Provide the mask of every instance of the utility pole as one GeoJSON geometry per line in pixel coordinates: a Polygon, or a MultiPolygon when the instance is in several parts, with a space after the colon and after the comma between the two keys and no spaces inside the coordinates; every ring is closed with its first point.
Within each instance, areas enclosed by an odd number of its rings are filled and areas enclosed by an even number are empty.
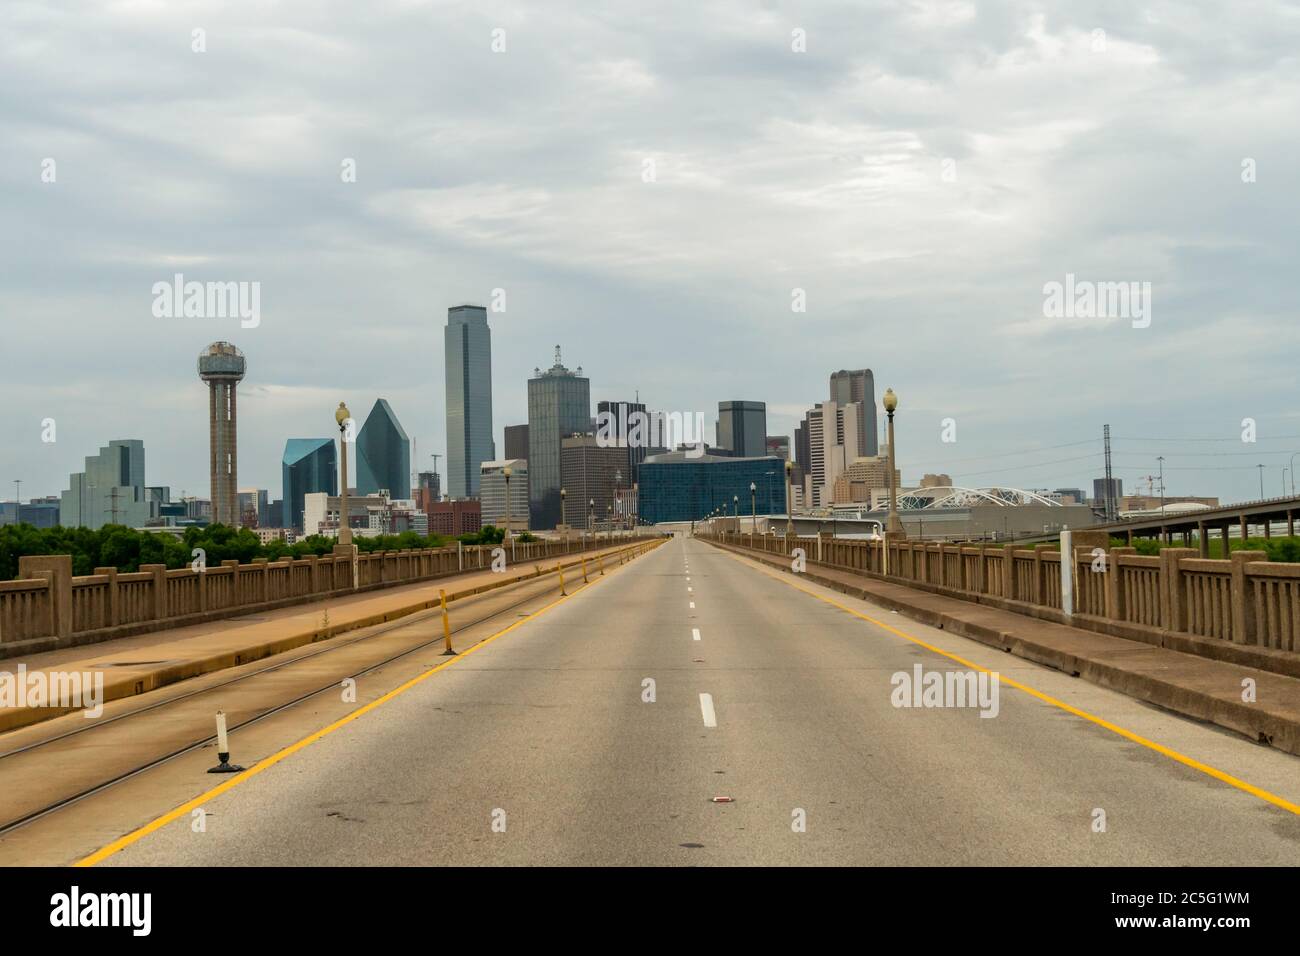
{"type": "Polygon", "coordinates": [[[1163,478],[1163,466],[1164,456],[1158,456],[1159,470],[1160,494],[1160,507],[1162,518],[1164,514],[1165,500],[1165,488],[1163,478]]]}
{"type": "Polygon", "coordinates": [[[1110,429],[1109,424],[1104,424],[1104,431],[1105,483],[1106,517],[1108,522],[1113,522],[1115,518],[1115,508],[1111,452],[1110,429]]]}

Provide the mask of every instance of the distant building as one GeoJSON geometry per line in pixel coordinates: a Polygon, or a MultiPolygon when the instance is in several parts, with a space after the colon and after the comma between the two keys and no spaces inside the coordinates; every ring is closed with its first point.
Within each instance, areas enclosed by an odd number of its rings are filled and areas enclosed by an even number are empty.
{"type": "Polygon", "coordinates": [[[477,496],[481,462],[496,459],[493,432],[491,337],[484,307],[470,305],[449,308],[444,338],[447,454],[447,494],[454,498],[477,496]]]}
{"type": "MultiPolygon", "coordinates": [[[[836,505],[873,502],[873,492],[883,490],[887,492],[889,484],[888,456],[858,457],[836,479],[829,503],[836,505]]],[[[935,480],[933,486],[951,485],[951,480],[945,483],[941,479],[947,476],[928,476],[935,480]]],[[[895,487],[901,486],[901,472],[895,468],[894,477],[895,487]]],[[[923,480],[922,487],[930,487],[923,480]]]]}
{"type": "Polygon", "coordinates": [[[305,495],[315,493],[338,494],[338,470],[335,441],[330,438],[295,438],[287,441],[282,460],[283,512],[281,526],[301,531],[304,527],[305,495]]]}
{"type": "Polygon", "coordinates": [[[1086,504],[1088,500],[1086,495],[1082,489],[1074,488],[1058,488],[1053,492],[1063,503],[1076,504],[1086,504]]]}
{"type": "Polygon", "coordinates": [[[587,528],[591,521],[603,528],[612,516],[616,488],[627,485],[627,467],[626,447],[602,446],[595,435],[589,433],[565,437],[562,441],[561,461],[562,483],[566,493],[563,510],[563,522],[573,528],[587,528]]]}
{"type": "Polygon", "coordinates": [[[764,402],[734,400],[719,402],[716,429],[716,444],[719,449],[726,449],[733,457],[764,457],[766,453],[767,428],[766,415],[766,406],[764,402]]]}
{"type": "Polygon", "coordinates": [[[627,467],[623,469],[623,474],[632,484],[638,480],[639,467],[649,453],[647,447],[652,429],[645,403],[620,401],[602,401],[597,404],[597,435],[606,434],[616,444],[626,448],[627,467]]]}
{"type": "Polygon", "coordinates": [[[841,406],[859,402],[863,406],[856,416],[857,432],[856,446],[858,456],[873,457],[879,454],[876,408],[873,372],[869,369],[841,370],[831,374],[829,400],[841,406]]]}
{"type": "Polygon", "coordinates": [[[516,458],[499,460],[482,463],[480,485],[481,517],[484,526],[505,527],[507,482],[504,473],[504,468],[510,466],[512,472],[509,483],[510,515],[511,530],[527,530],[529,517],[528,478],[528,461],[516,458]]]}
{"type": "Polygon", "coordinates": [[[0,502],[0,525],[11,524],[26,524],[36,528],[51,528],[59,526],[61,502],[59,495],[40,498],[35,498],[24,504],[17,502],[0,502]]]}
{"type": "Polygon", "coordinates": [[[921,488],[938,487],[952,487],[953,483],[951,477],[945,474],[932,474],[926,473],[922,478],[919,485],[921,488]]]}
{"type": "Polygon", "coordinates": [[[738,509],[742,515],[750,511],[750,484],[755,484],[755,503],[757,514],[782,514],[785,510],[784,463],[776,457],[740,458],[706,455],[700,458],[690,458],[680,451],[648,458],[642,465],[637,497],[641,520],[651,523],[701,520],[716,508],[724,508],[729,515],[738,509]]]}
{"type": "MultiPolygon", "coordinates": [[[[355,536],[368,537],[412,531],[427,535],[428,522],[423,512],[417,513],[416,503],[409,499],[393,499],[384,493],[348,496],[348,524],[355,536]]],[[[306,494],[304,504],[304,532],[308,535],[319,534],[336,538],[340,530],[342,496],[323,493],[306,494]]]]}
{"type": "Polygon", "coordinates": [[[441,499],[441,486],[439,473],[430,471],[425,471],[418,474],[415,496],[418,500],[424,494],[434,501],[441,499]]]}
{"type": "Polygon", "coordinates": [[[269,491],[265,489],[242,489],[237,493],[239,522],[243,527],[254,528],[275,524],[270,515],[269,491]]]}
{"type": "Polygon", "coordinates": [[[1119,502],[1123,497],[1123,482],[1121,478],[1110,478],[1109,492],[1106,477],[1093,479],[1093,494],[1092,507],[1105,510],[1108,500],[1113,502],[1117,512],[1119,507],[1119,502]]]}
{"type": "Polygon", "coordinates": [[[791,460],[791,453],[790,440],[788,436],[767,436],[765,442],[765,455],[769,457],[777,457],[785,461],[791,460]]]}
{"type": "Polygon", "coordinates": [[[85,458],[85,471],[69,475],[69,489],[61,493],[60,522],[63,526],[96,529],[111,523],[136,528],[146,526],[150,516],[150,505],[145,483],[145,456],[143,442],[139,440],[113,440],[96,455],[85,458]]]}
{"type": "Polygon", "coordinates": [[[388,402],[381,398],[376,401],[365,422],[356,436],[356,487],[359,495],[368,495],[384,490],[394,499],[406,499],[410,497],[410,441],[388,402]]]}
{"type": "Polygon", "coordinates": [[[428,515],[430,534],[457,537],[464,534],[479,532],[482,527],[481,502],[476,499],[453,499],[431,503],[428,515]]]}
{"type": "Polygon", "coordinates": [[[528,383],[529,443],[530,527],[534,529],[553,529],[561,520],[561,442],[566,435],[586,433],[591,429],[590,383],[579,368],[574,372],[563,366],[558,345],[555,350],[555,364],[544,373],[538,368],[528,383]]]}
{"type": "Polygon", "coordinates": [[[809,507],[818,508],[830,503],[836,481],[853,461],[864,456],[859,442],[861,437],[860,421],[866,407],[860,402],[839,403],[828,401],[820,403],[805,415],[804,430],[807,436],[809,462],[804,472],[804,500],[809,507]]]}
{"type": "Polygon", "coordinates": [[[529,437],[528,424],[523,424],[506,426],[504,430],[504,442],[505,446],[504,455],[504,460],[519,459],[527,460],[528,452],[529,437]]]}

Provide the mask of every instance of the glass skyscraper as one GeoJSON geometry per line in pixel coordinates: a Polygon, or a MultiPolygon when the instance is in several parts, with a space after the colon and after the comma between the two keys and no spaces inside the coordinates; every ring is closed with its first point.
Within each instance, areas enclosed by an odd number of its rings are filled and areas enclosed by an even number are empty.
{"type": "Polygon", "coordinates": [[[387,401],[381,398],[377,400],[356,438],[356,486],[359,495],[373,494],[385,488],[393,499],[410,499],[410,441],[387,401]]]}
{"type": "Polygon", "coordinates": [[[543,372],[538,368],[528,383],[528,407],[530,528],[544,530],[551,529],[561,522],[561,455],[562,439],[569,435],[588,432],[592,427],[589,378],[583,377],[581,367],[572,372],[561,364],[560,347],[556,345],[555,366],[543,372]]]}
{"type": "Polygon", "coordinates": [[[452,498],[475,497],[479,492],[481,462],[495,460],[492,413],[491,338],[484,306],[462,305],[450,308],[444,336],[447,449],[447,492],[452,498]]]}
{"type": "Polygon", "coordinates": [[[66,527],[81,527],[97,529],[109,523],[142,528],[150,517],[150,506],[145,487],[145,462],[143,441],[139,440],[113,440],[96,455],[85,458],[85,472],[70,474],[68,491],[61,492],[60,523],[66,527]]]}
{"type": "Polygon", "coordinates": [[[874,457],[878,455],[878,435],[873,371],[869,369],[841,370],[830,375],[830,401],[842,406],[858,402],[863,406],[858,417],[858,454],[865,457],[874,457]]]}
{"type": "Polygon", "coordinates": [[[338,495],[338,470],[335,441],[330,438],[297,438],[287,440],[282,462],[283,500],[283,527],[302,530],[305,495],[309,493],[325,492],[331,495],[338,495]]]}
{"type": "Polygon", "coordinates": [[[766,455],[766,407],[764,402],[734,400],[719,402],[719,416],[716,427],[716,443],[719,448],[728,449],[733,457],[762,457],[766,455]]]}

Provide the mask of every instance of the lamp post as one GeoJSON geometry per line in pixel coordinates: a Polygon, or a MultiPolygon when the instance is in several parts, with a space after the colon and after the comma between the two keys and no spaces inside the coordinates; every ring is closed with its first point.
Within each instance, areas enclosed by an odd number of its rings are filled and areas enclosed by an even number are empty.
{"type": "Polygon", "coordinates": [[[594,497],[589,500],[589,517],[588,530],[594,534],[595,527],[594,520],[594,497]]]}
{"type": "Polygon", "coordinates": [[[352,537],[349,518],[348,477],[347,423],[351,418],[350,412],[344,402],[340,402],[335,414],[335,418],[340,432],[342,475],[342,481],[340,501],[340,524],[338,538],[338,543],[342,545],[352,545],[352,537]]]}
{"type": "Polygon", "coordinates": [[[510,525],[511,521],[510,504],[510,482],[512,475],[512,469],[510,465],[506,465],[503,469],[503,473],[505,482],[505,528],[503,536],[503,546],[508,548],[510,541],[510,525]]]}
{"type": "Polygon", "coordinates": [[[1296,493],[1295,486],[1295,459],[1300,452],[1292,454],[1290,461],[1291,491],[1292,496],[1294,497],[1296,493]]]}
{"type": "Polygon", "coordinates": [[[751,533],[750,546],[753,547],[754,537],[756,529],[756,483],[751,481],[750,487],[751,497],[751,533]]]}
{"type": "Polygon", "coordinates": [[[569,525],[565,509],[567,494],[567,488],[561,487],[560,492],[562,502],[561,517],[561,522],[564,526],[564,536],[566,552],[568,543],[569,525]]]}
{"type": "Polygon", "coordinates": [[[793,462],[786,460],[785,465],[786,495],[786,509],[787,514],[786,533],[787,536],[792,536],[794,532],[792,520],[792,504],[791,485],[793,466],[793,462]]]}
{"type": "Polygon", "coordinates": [[[887,529],[888,533],[903,536],[904,530],[897,509],[897,492],[895,476],[895,464],[896,458],[894,424],[894,415],[898,402],[897,397],[892,388],[887,388],[882,400],[888,419],[888,444],[889,448],[888,471],[890,497],[887,529]]]}

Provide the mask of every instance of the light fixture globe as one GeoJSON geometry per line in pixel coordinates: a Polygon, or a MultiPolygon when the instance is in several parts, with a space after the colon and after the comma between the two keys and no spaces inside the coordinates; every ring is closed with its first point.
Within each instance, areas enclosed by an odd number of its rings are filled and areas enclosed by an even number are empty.
{"type": "Polygon", "coordinates": [[[882,401],[883,406],[887,413],[891,414],[896,410],[898,403],[898,399],[896,394],[891,388],[887,388],[883,396],[882,401]]]}
{"type": "Polygon", "coordinates": [[[341,430],[345,428],[346,421],[351,418],[350,412],[344,402],[340,402],[335,414],[336,422],[341,430]]]}

